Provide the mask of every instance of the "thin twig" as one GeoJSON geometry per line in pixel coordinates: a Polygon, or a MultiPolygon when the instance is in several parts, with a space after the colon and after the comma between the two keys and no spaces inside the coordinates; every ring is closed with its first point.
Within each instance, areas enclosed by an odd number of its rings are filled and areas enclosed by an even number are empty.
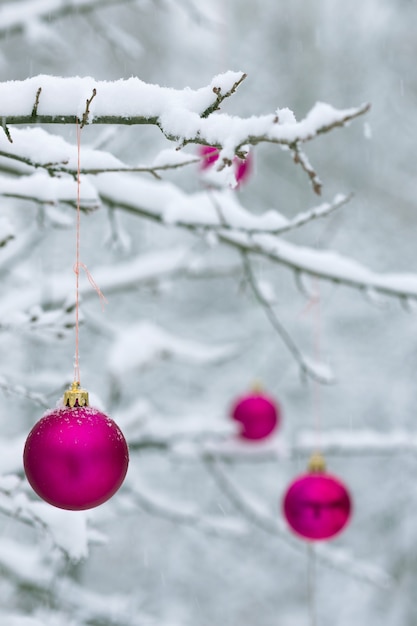
{"type": "Polygon", "coordinates": [[[320,218],[326,217],[346,204],[352,199],[354,194],[352,193],[346,195],[337,195],[332,202],[323,204],[317,207],[315,207],[305,212],[299,213],[296,217],[289,221],[287,225],[283,226],[268,234],[281,234],[300,227],[311,221],[320,218]]]}
{"type": "Polygon", "coordinates": [[[249,528],[240,520],[232,519],[229,525],[225,519],[220,519],[218,525],[212,515],[207,519],[200,513],[193,510],[182,510],[179,508],[175,508],[148,495],[136,485],[130,489],[125,483],[124,490],[128,490],[129,497],[143,510],[149,514],[166,520],[172,523],[190,527],[211,535],[230,536],[241,536],[249,533],[249,528]]]}
{"type": "Polygon", "coordinates": [[[291,220],[281,226],[274,228],[240,226],[228,223],[226,219],[221,205],[215,195],[210,193],[210,199],[219,218],[219,224],[202,224],[201,227],[207,230],[228,230],[236,232],[243,232],[250,235],[264,234],[273,235],[279,235],[290,231],[300,227],[314,220],[321,218],[326,217],[346,204],[352,199],[353,194],[336,196],[332,202],[323,204],[298,214],[291,220]]]}
{"type": "Polygon", "coordinates": [[[216,100],[201,114],[201,118],[206,118],[212,113],[220,109],[220,104],[227,98],[234,94],[242,82],[246,79],[247,75],[246,73],[242,73],[240,79],[233,84],[233,85],[226,93],[222,94],[220,87],[213,87],[213,91],[216,96],[216,100]]]}
{"type": "Polygon", "coordinates": [[[97,92],[96,88],[93,88],[92,95],[90,98],[86,99],[86,107],[81,120],[80,127],[81,129],[86,125],[89,123],[90,107],[92,101],[97,94],[97,92]]]}
{"type": "Polygon", "coordinates": [[[255,297],[262,307],[274,329],[278,334],[298,364],[303,374],[304,374],[320,383],[327,384],[334,381],[326,376],[321,376],[308,362],[307,358],[303,355],[291,336],[278,317],[271,305],[264,297],[252,269],[248,254],[243,253],[242,256],[245,275],[255,297]]]}
{"type": "MultiPolygon", "coordinates": [[[[88,168],[80,168],[80,174],[96,175],[108,173],[149,173],[157,177],[158,172],[178,169],[189,165],[198,163],[201,159],[197,157],[191,157],[190,159],[182,162],[162,165],[136,166],[122,165],[118,167],[88,168]]],[[[43,169],[53,176],[57,174],[66,173],[74,177],[77,175],[77,169],[67,167],[68,162],[64,161],[55,163],[51,162],[46,163],[35,161],[32,159],[8,152],[4,150],[0,150],[0,156],[27,165],[36,169],[43,169]]],[[[0,165],[0,170],[4,170],[11,173],[18,174],[22,173],[18,169],[14,169],[10,167],[5,168],[0,165]]]]}
{"type": "MultiPolygon", "coordinates": [[[[47,24],[73,14],[80,15],[96,11],[112,5],[133,4],[138,0],[80,0],[77,2],[69,2],[57,3],[55,8],[51,7],[50,3],[38,3],[30,9],[31,19],[46,22],[47,24]]],[[[27,27],[27,18],[25,10],[16,11],[15,2],[10,2],[2,4],[0,14],[0,39],[23,33],[27,27]],[[14,20],[1,21],[3,10],[6,14],[10,13],[16,16],[14,20]]]]}
{"type": "Polygon", "coordinates": [[[294,163],[299,164],[309,177],[313,187],[314,192],[318,195],[321,195],[322,183],[317,173],[311,164],[307,156],[300,148],[298,142],[292,147],[293,157],[294,163]]]}
{"type": "Polygon", "coordinates": [[[12,138],[8,127],[6,123],[6,119],[4,116],[2,119],[2,126],[4,131],[7,138],[10,143],[13,143],[13,139],[12,138]]]}
{"type": "Polygon", "coordinates": [[[7,393],[19,396],[29,400],[34,403],[43,407],[43,408],[47,408],[50,406],[48,402],[44,396],[36,392],[33,392],[27,389],[20,385],[13,385],[2,376],[0,376],[0,389],[7,393]]]}
{"type": "Polygon", "coordinates": [[[35,101],[34,104],[31,115],[32,115],[33,119],[37,117],[39,102],[40,96],[42,91],[42,87],[39,87],[36,93],[35,101]]]}

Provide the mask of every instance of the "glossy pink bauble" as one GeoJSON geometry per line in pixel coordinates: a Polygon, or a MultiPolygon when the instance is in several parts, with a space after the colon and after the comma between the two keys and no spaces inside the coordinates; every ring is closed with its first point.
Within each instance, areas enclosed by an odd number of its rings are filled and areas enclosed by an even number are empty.
{"type": "Polygon", "coordinates": [[[240,438],[251,440],[260,440],[269,436],[276,428],[280,420],[280,412],[277,403],[271,398],[262,393],[255,392],[238,399],[232,408],[231,413],[231,417],[241,424],[240,438]]]}
{"type": "Polygon", "coordinates": [[[288,489],[284,498],[283,507],[285,517],[292,530],[301,537],[312,541],[329,539],[341,532],[348,522],[351,516],[352,507],[351,498],[347,489],[339,479],[326,473],[315,472],[302,475],[293,482],[288,489]]]}
{"type": "Polygon", "coordinates": [[[127,443],[121,431],[115,422],[95,408],[89,406],[81,407],[59,407],[49,412],[35,424],[27,438],[24,450],[24,467],[27,478],[34,491],[47,502],[59,508],[71,510],[82,510],[95,507],[105,502],[119,489],[126,475],[129,459],[127,443]]]}
{"type": "MultiPolygon", "coordinates": [[[[253,168],[253,158],[250,152],[247,155],[246,159],[242,159],[236,156],[234,157],[233,162],[235,173],[236,182],[238,187],[248,179],[252,172],[253,168]]],[[[201,169],[206,170],[216,162],[219,156],[219,150],[213,146],[199,146],[199,154],[202,158],[201,163],[201,169]]]]}
{"type": "Polygon", "coordinates": [[[235,175],[238,186],[247,181],[251,174],[253,169],[253,161],[252,154],[248,152],[246,159],[240,159],[239,157],[235,157],[234,161],[235,169],[235,175]]]}

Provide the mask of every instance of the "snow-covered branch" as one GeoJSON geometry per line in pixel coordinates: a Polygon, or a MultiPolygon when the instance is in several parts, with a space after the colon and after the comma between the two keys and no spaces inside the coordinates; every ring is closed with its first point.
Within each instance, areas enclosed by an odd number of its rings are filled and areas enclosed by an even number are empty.
{"type": "Polygon", "coordinates": [[[9,141],[14,141],[8,126],[19,124],[74,124],[76,119],[84,124],[144,124],[157,125],[168,139],[184,145],[194,143],[216,146],[220,151],[219,166],[227,164],[245,145],[266,142],[287,146],[294,150],[299,143],[308,141],[337,127],[342,126],[369,110],[368,104],[353,108],[338,110],[325,103],[317,103],[302,121],[296,122],[292,115],[290,121],[280,121],[279,111],[268,115],[242,118],[225,114],[209,115],[218,109],[221,102],[235,92],[246,75],[242,72],[229,72],[214,77],[208,86],[195,90],[188,89],[178,90],[145,83],[138,78],[114,81],[97,81],[90,77],[82,78],[64,78],[41,75],[21,81],[11,81],[0,83],[0,116],[9,141]]]}
{"type": "Polygon", "coordinates": [[[398,299],[417,298],[417,274],[381,274],[373,271],[356,261],[332,251],[322,251],[290,243],[278,238],[267,234],[250,236],[242,233],[228,233],[224,232],[217,234],[220,240],[245,252],[252,252],[281,264],[293,270],[339,284],[370,292],[375,291],[398,299]]]}
{"type": "Polygon", "coordinates": [[[191,527],[203,533],[224,536],[244,536],[248,534],[250,530],[244,520],[238,518],[222,515],[205,515],[194,505],[187,504],[169,501],[166,496],[160,494],[156,495],[148,490],[135,479],[127,493],[127,495],[133,503],[147,513],[164,519],[172,523],[191,527]]]}
{"type": "Polygon", "coordinates": [[[20,598],[31,597],[32,604],[36,598],[36,606],[49,609],[44,611],[40,610],[29,616],[25,614],[20,620],[17,613],[0,613],[0,618],[3,624],[34,626],[56,626],[56,624],[74,624],[74,618],[79,626],[98,624],[102,626],[140,626],[153,623],[141,609],[141,600],[124,593],[101,593],[89,590],[85,586],[70,579],[68,575],[68,564],[64,564],[59,560],[48,557],[36,546],[22,543],[8,537],[0,539],[0,568],[17,587],[20,598]],[[68,622],[63,616],[68,615],[68,622]]]}
{"type": "MultiPolygon", "coordinates": [[[[61,203],[69,205],[75,208],[76,204],[75,194],[76,194],[76,182],[70,178],[52,178],[43,172],[38,172],[28,176],[24,176],[17,179],[13,179],[7,176],[0,176],[0,196],[5,197],[29,201],[42,205],[48,204],[53,205],[61,203]]],[[[82,191],[80,202],[80,208],[84,211],[89,211],[97,209],[100,203],[93,187],[85,179],[81,187],[82,191]]]]}
{"type": "MultiPolygon", "coordinates": [[[[229,191],[187,194],[170,182],[154,181],[123,173],[98,174],[94,179],[85,179],[83,192],[86,206],[93,206],[100,199],[111,207],[118,208],[163,224],[172,224],[198,233],[213,229],[219,241],[242,252],[256,254],[288,267],[298,274],[306,274],[369,292],[374,291],[404,300],[417,298],[417,276],[413,274],[380,274],[353,260],[332,251],[311,249],[287,242],[277,236],[321,216],[327,215],[347,202],[348,196],[337,196],[334,200],[304,212],[289,220],[275,210],[259,215],[253,214],[243,208],[236,195],[229,191]]],[[[46,169],[54,164],[62,164],[73,170],[76,156],[75,148],[59,137],[52,137],[41,129],[15,130],[15,144],[8,144],[6,138],[0,139],[0,150],[7,148],[7,153],[27,160],[23,167],[33,163],[46,169]]],[[[75,182],[63,179],[48,179],[41,172],[20,179],[18,189],[27,198],[36,197],[38,202],[49,202],[70,201],[69,184],[75,193],[75,182]]],[[[83,152],[83,164],[86,169],[98,169],[119,168],[121,162],[104,152],[85,148],[83,152]]],[[[18,192],[14,181],[2,176],[4,193],[18,192]]],[[[171,157],[167,155],[161,159],[167,164],[172,164],[171,157]]],[[[16,242],[12,242],[6,247],[12,249],[16,242]]]]}
{"type": "MultiPolygon", "coordinates": [[[[131,450],[143,453],[159,451],[163,454],[168,454],[178,458],[202,461],[208,456],[222,462],[235,465],[242,463],[263,464],[274,462],[286,462],[290,460],[299,460],[301,456],[305,456],[306,462],[311,454],[317,449],[317,434],[313,431],[303,431],[297,435],[293,443],[284,443],[278,438],[253,446],[249,446],[234,438],[226,427],[221,431],[216,430],[196,433],[192,432],[186,433],[179,427],[177,431],[171,431],[166,434],[150,431],[145,427],[128,440],[131,450]]],[[[343,457],[355,456],[370,457],[403,454],[417,455],[417,438],[404,430],[387,431],[383,433],[371,430],[346,431],[342,430],[331,430],[320,434],[320,449],[326,456],[343,457]]]]}
{"type": "Polygon", "coordinates": [[[310,180],[313,187],[314,192],[320,196],[322,188],[322,183],[317,173],[310,162],[307,156],[300,148],[299,143],[296,143],[292,150],[293,158],[295,163],[300,165],[307,174],[310,180]]]}
{"type": "MultiPolygon", "coordinates": [[[[392,430],[384,432],[354,429],[356,430],[329,430],[320,434],[320,447],[324,454],[339,456],[365,456],[388,455],[409,453],[417,455],[417,436],[405,430],[392,430]]],[[[301,453],[309,453],[315,450],[315,434],[307,431],[299,434],[293,447],[294,456],[301,453]]]]}
{"type": "MultiPolygon", "coordinates": [[[[250,234],[236,230],[221,228],[221,222],[218,214],[212,205],[209,217],[204,208],[204,196],[200,193],[199,216],[195,215],[196,194],[188,196],[167,183],[140,182],[125,178],[117,182],[111,174],[98,178],[97,189],[103,201],[110,205],[161,223],[171,223],[189,230],[200,232],[209,224],[216,223],[216,233],[218,240],[242,252],[255,254],[285,266],[296,272],[318,277],[325,280],[366,291],[374,291],[400,299],[417,298],[417,274],[381,274],[373,271],[356,261],[332,251],[323,251],[297,245],[270,234],[250,234]]],[[[243,231],[244,225],[253,229],[256,222],[258,229],[264,220],[275,229],[286,222],[279,213],[273,212],[273,215],[255,216],[247,213],[243,215],[236,213],[233,217],[243,231]]],[[[243,210],[235,199],[229,199],[223,194],[222,199],[222,213],[224,218],[232,222],[225,212],[226,198],[230,208],[243,210]]],[[[210,202],[210,196],[207,196],[206,204],[210,202]]]]}
{"type": "Polygon", "coordinates": [[[32,391],[21,385],[17,385],[12,383],[4,376],[0,375],[0,388],[5,395],[16,395],[25,398],[38,405],[46,409],[50,406],[47,400],[42,394],[32,391]]]}
{"type": "Polygon", "coordinates": [[[255,297],[262,307],[272,326],[286,346],[298,364],[302,373],[319,382],[327,384],[334,382],[334,377],[328,367],[320,363],[314,363],[313,360],[303,355],[292,337],[280,320],[275,310],[269,301],[264,295],[255,275],[248,255],[245,253],[242,254],[245,275],[255,297]]]}
{"type": "Polygon", "coordinates": [[[2,5],[0,9],[0,38],[4,38],[14,34],[18,34],[24,32],[29,28],[31,24],[40,22],[47,25],[56,20],[72,14],[83,14],[90,13],[109,6],[124,4],[134,4],[138,0],[72,0],[69,2],[66,0],[23,0],[18,3],[14,2],[9,2],[2,5]]]}
{"type": "MultiPolygon", "coordinates": [[[[300,213],[290,220],[289,219],[288,224],[284,225],[270,234],[281,234],[300,227],[314,220],[326,217],[346,204],[352,199],[353,194],[343,195],[345,194],[337,194],[331,202],[327,202],[300,213]]],[[[256,231],[252,231],[253,234],[256,234],[256,231]]]]}

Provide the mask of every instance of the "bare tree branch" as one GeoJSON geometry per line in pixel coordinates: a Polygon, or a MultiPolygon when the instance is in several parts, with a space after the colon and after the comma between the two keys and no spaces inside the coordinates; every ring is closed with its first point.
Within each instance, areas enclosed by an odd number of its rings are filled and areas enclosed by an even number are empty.
{"type": "Polygon", "coordinates": [[[241,226],[228,223],[225,216],[225,213],[218,199],[211,193],[210,198],[213,205],[219,218],[219,225],[202,224],[202,228],[209,230],[220,231],[226,230],[237,232],[243,232],[250,235],[262,234],[275,235],[280,235],[300,227],[314,220],[321,218],[326,217],[346,204],[352,199],[353,194],[344,195],[338,194],[331,202],[327,202],[306,211],[300,213],[293,218],[280,226],[271,228],[266,227],[261,227],[241,226]]]}
{"type": "Polygon", "coordinates": [[[25,398],[38,405],[44,408],[48,408],[50,404],[45,397],[41,394],[30,390],[26,388],[21,385],[16,385],[9,382],[4,376],[0,375],[0,389],[6,394],[10,394],[19,396],[25,398]]]}
{"type": "Polygon", "coordinates": [[[90,109],[90,107],[91,103],[96,96],[97,92],[96,88],[93,88],[91,97],[86,99],[86,105],[85,110],[83,114],[80,126],[81,129],[87,124],[89,123],[90,109]]]}
{"type": "Polygon", "coordinates": [[[317,173],[314,169],[309,160],[307,156],[300,148],[298,143],[292,148],[294,161],[296,164],[300,164],[302,168],[308,175],[312,184],[314,192],[318,195],[322,194],[321,193],[322,187],[322,183],[317,173]]]}
{"type": "Polygon", "coordinates": [[[243,264],[246,277],[256,299],[262,307],[271,324],[298,364],[302,373],[315,380],[323,384],[328,384],[334,382],[334,379],[329,372],[324,373],[323,368],[315,367],[312,362],[303,355],[290,334],[279,319],[275,311],[269,302],[263,295],[255,276],[247,253],[242,253],[243,264]]]}
{"type": "Polygon", "coordinates": [[[300,227],[316,219],[326,217],[346,204],[353,198],[353,194],[349,194],[347,195],[338,195],[332,200],[334,201],[324,203],[307,211],[298,214],[286,225],[270,233],[271,234],[281,234],[300,227]]]}
{"type": "MultiPolygon", "coordinates": [[[[76,78],[68,78],[36,77],[22,81],[14,81],[12,86],[8,83],[0,83],[0,114],[4,127],[8,124],[72,124],[79,115],[80,102],[77,94],[89,89],[96,89],[97,95],[93,116],[86,115],[84,122],[91,124],[120,124],[133,125],[140,124],[157,125],[167,139],[185,145],[190,143],[212,145],[220,149],[230,140],[229,123],[239,124],[239,132],[233,152],[239,154],[246,144],[256,145],[265,142],[288,146],[300,154],[298,143],[309,141],[318,135],[344,125],[369,110],[368,103],[353,109],[337,110],[327,105],[315,105],[321,108],[321,113],[292,124],[279,124],[276,115],[269,115],[252,118],[233,118],[224,114],[210,117],[210,113],[218,108],[221,102],[234,93],[245,77],[243,73],[230,73],[222,76],[222,87],[217,86],[218,77],[213,78],[211,84],[205,88],[208,100],[209,93],[214,91],[215,98],[209,105],[197,111],[197,102],[189,109],[192,93],[159,87],[159,102],[165,101],[165,105],[158,104],[154,114],[141,113],[144,90],[153,90],[155,86],[147,85],[136,79],[114,83],[88,80],[76,78]],[[13,107],[14,98],[27,97],[28,81],[33,82],[35,103],[28,103],[28,114],[14,114],[13,107]],[[171,111],[173,97],[177,97],[176,109],[190,118],[191,124],[178,125],[178,121],[172,124],[164,113],[171,111]],[[119,101],[125,101],[129,106],[124,114],[109,102],[110,89],[116,89],[119,101]],[[48,112],[42,112],[42,99],[35,100],[40,88],[48,97],[48,101],[56,103],[54,111],[49,105],[48,112]],[[137,80],[137,95],[132,89],[132,80],[137,80]],[[213,143],[213,132],[219,139],[213,143]],[[13,92],[13,98],[10,102],[10,88],[13,92]],[[200,119],[196,129],[196,114],[200,119]],[[61,97],[68,91],[68,98],[61,97]]],[[[305,167],[307,160],[299,156],[305,167]]]]}
{"type": "Polygon", "coordinates": [[[166,520],[172,523],[191,527],[197,530],[211,535],[228,536],[241,536],[247,535],[250,531],[245,522],[239,519],[214,516],[205,516],[193,506],[176,505],[175,507],[154,495],[148,493],[139,487],[136,480],[135,485],[130,488],[125,485],[124,490],[128,489],[129,498],[144,511],[149,514],[166,520]]]}
{"type": "MultiPolygon", "coordinates": [[[[255,254],[287,267],[293,271],[360,290],[369,289],[401,300],[412,299],[417,299],[417,274],[379,274],[370,270],[353,260],[333,252],[315,250],[298,246],[291,244],[269,234],[250,235],[246,233],[218,228],[216,235],[219,241],[242,252],[255,254]]],[[[159,223],[165,223],[163,211],[159,212],[137,204],[133,200],[117,199],[115,195],[99,189],[102,201],[110,207],[118,208],[159,223]]],[[[194,224],[177,220],[174,225],[198,234],[211,229],[201,224],[194,224]]]]}
{"type": "Polygon", "coordinates": [[[3,4],[0,9],[0,38],[4,38],[25,32],[27,25],[27,18],[28,10],[32,20],[39,20],[48,24],[62,18],[76,14],[81,15],[94,12],[100,9],[115,5],[128,4],[135,4],[138,0],[73,0],[70,2],[63,0],[53,8],[49,3],[33,2],[33,0],[24,0],[19,3],[19,14],[16,10],[16,3],[14,2],[3,4]]]}
{"type": "MultiPolygon", "coordinates": [[[[176,163],[170,163],[159,165],[154,165],[132,166],[126,165],[118,167],[94,167],[86,168],[80,167],[80,175],[96,175],[108,173],[150,173],[159,179],[159,172],[174,170],[193,164],[199,163],[202,160],[198,157],[190,157],[189,159],[176,163]]],[[[44,163],[35,161],[29,158],[2,150],[0,150],[0,156],[27,165],[36,169],[42,169],[48,172],[52,176],[59,174],[65,173],[75,178],[77,175],[78,171],[64,162],[58,163],[44,163]]],[[[22,173],[17,169],[11,167],[3,168],[0,164],[0,170],[4,170],[11,173],[18,174],[22,173]]]]}
{"type": "Polygon", "coordinates": [[[213,87],[213,91],[216,95],[216,101],[212,104],[204,111],[200,114],[202,118],[206,118],[212,113],[220,109],[220,104],[227,98],[234,94],[242,82],[247,78],[247,74],[243,73],[240,78],[232,86],[226,93],[222,93],[221,87],[213,87]]]}

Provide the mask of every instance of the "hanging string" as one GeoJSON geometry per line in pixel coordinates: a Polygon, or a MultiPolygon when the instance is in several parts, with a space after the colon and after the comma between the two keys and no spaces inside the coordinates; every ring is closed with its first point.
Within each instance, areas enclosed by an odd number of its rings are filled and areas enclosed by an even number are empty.
{"type": "Polygon", "coordinates": [[[78,120],[76,119],[77,158],[77,187],[76,210],[76,260],[73,268],[76,276],[75,301],[75,348],[74,371],[74,382],[80,383],[79,350],[79,292],[80,246],[80,208],[81,188],[80,174],[81,154],[81,131],[78,120]]]}
{"type": "Polygon", "coordinates": [[[90,283],[99,296],[102,309],[103,310],[107,300],[94,280],[86,265],[80,261],[80,243],[81,203],[81,130],[78,119],[76,119],[77,158],[77,180],[76,209],[76,245],[75,262],[73,268],[76,277],[75,294],[75,347],[74,370],[74,382],[80,384],[81,382],[79,359],[79,285],[80,269],[84,270],[90,283]]]}

